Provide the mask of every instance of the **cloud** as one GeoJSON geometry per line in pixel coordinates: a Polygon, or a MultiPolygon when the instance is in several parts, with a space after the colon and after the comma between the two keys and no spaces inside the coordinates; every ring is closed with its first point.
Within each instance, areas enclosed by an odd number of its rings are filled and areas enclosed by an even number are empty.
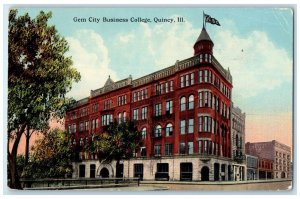
{"type": "Polygon", "coordinates": [[[133,33],[129,33],[129,34],[122,35],[119,37],[119,41],[122,43],[127,43],[134,39],[134,34],[133,33]]]}
{"type": "Polygon", "coordinates": [[[115,72],[109,67],[110,62],[108,48],[105,46],[104,41],[101,36],[93,30],[82,29],[77,31],[70,37],[66,38],[70,46],[69,55],[72,56],[73,64],[81,74],[81,81],[78,83],[74,83],[72,90],[68,94],[68,96],[71,96],[78,100],[79,99],[87,97],[90,95],[90,90],[94,90],[103,86],[106,80],[109,75],[115,80],[117,76],[115,72]]]}
{"type": "Polygon", "coordinates": [[[287,51],[276,46],[269,38],[265,32],[257,31],[253,31],[245,36],[241,36],[229,30],[220,30],[215,37],[215,49],[214,53],[217,58],[225,68],[229,67],[233,77],[233,84],[234,88],[233,93],[234,97],[238,98],[242,101],[246,98],[255,96],[264,92],[264,91],[278,88],[283,82],[290,82],[292,86],[292,68],[293,64],[292,60],[288,55],[287,51]]]}
{"type": "MultiPolygon", "coordinates": [[[[233,77],[233,100],[238,103],[250,97],[254,97],[262,93],[266,90],[270,90],[275,89],[285,82],[292,82],[292,58],[290,58],[286,50],[277,46],[268,36],[265,32],[254,30],[246,35],[241,35],[238,30],[234,21],[224,19],[228,26],[208,28],[208,32],[214,42],[214,55],[225,69],[229,68],[233,77]]],[[[193,56],[193,46],[202,29],[193,27],[189,20],[184,23],[166,24],[146,24],[142,23],[137,31],[130,33],[131,37],[136,38],[131,43],[124,44],[123,49],[130,49],[130,52],[126,51],[123,55],[125,59],[129,57],[134,59],[136,65],[147,65],[150,69],[146,71],[138,71],[142,73],[150,72],[173,65],[177,60],[181,60],[193,56]],[[142,60],[138,60],[141,55],[141,51],[144,58],[147,59],[147,63],[142,60]]],[[[171,17],[176,19],[177,15],[171,17]]]]}

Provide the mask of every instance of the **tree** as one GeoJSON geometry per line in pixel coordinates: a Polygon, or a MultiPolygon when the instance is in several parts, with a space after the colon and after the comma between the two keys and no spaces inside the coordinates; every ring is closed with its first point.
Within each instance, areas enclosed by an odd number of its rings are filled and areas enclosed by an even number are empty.
{"type": "Polygon", "coordinates": [[[7,147],[8,151],[9,177],[9,187],[16,189],[21,189],[21,185],[19,181],[19,175],[16,168],[17,150],[22,135],[27,128],[42,132],[46,132],[49,127],[49,122],[50,118],[63,118],[65,111],[74,100],[65,97],[65,95],[71,88],[73,81],[80,81],[80,75],[72,65],[71,57],[66,57],[65,53],[68,51],[69,47],[67,41],[59,35],[55,27],[47,24],[52,15],[51,12],[47,13],[41,11],[36,18],[31,19],[28,13],[23,16],[17,16],[17,10],[10,10],[9,14],[8,41],[8,123],[8,138],[7,147]],[[12,145],[11,150],[9,145],[11,141],[12,145]]]}
{"type": "Polygon", "coordinates": [[[133,122],[125,122],[119,123],[115,122],[108,126],[106,131],[98,135],[93,135],[91,143],[87,145],[87,150],[91,153],[97,154],[99,159],[100,163],[109,163],[115,160],[116,162],[116,168],[119,168],[120,161],[132,158],[136,150],[141,146],[142,142],[142,134],[138,131],[133,122]]]}
{"type": "Polygon", "coordinates": [[[62,178],[68,175],[72,174],[72,167],[71,163],[73,152],[72,154],[72,149],[71,140],[69,134],[65,131],[59,129],[54,129],[44,135],[41,139],[37,140],[35,144],[32,148],[32,153],[30,157],[30,160],[28,164],[29,170],[27,167],[26,171],[31,171],[31,173],[26,175],[35,178],[62,178]]]}

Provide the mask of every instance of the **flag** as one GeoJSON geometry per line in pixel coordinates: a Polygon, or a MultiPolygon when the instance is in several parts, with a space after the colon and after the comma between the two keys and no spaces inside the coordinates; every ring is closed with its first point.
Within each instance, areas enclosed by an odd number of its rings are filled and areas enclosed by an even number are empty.
{"type": "Polygon", "coordinates": [[[218,20],[214,18],[213,19],[210,15],[204,14],[205,22],[208,23],[206,22],[220,26],[220,24],[218,20]]]}

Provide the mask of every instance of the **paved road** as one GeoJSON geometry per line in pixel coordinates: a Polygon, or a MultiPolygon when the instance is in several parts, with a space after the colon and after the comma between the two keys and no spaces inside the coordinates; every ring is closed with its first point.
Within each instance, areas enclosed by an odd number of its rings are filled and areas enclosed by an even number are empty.
{"type": "Polygon", "coordinates": [[[291,190],[291,181],[284,181],[286,182],[281,182],[261,183],[241,184],[223,185],[201,185],[173,184],[169,184],[165,186],[171,191],[270,191],[279,190],[284,191],[291,190]]]}
{"type": "MultiPolygon", "coordinates": [[[[104,188],[90,189],[84,189],[86,190],[95,192],[96,195],[98,191],[105,192],[111,192],[120,191],[130,192],[153,191],[187,191],[191,192],[204,191],[287,191],[291,190],[292,185],[291,181],[284,181],[282,182],[269,182],[259,183],[237,184],[225,184],[223,185],[217,184],[164,184],[166,183],[160,184],[142,184],[138,187],[134,186],[128,187],[104,188]]],[[[81,188],[79,191],[83,191],[81,188]]],[[[74,191],[73,189],[68,191],[74,191]]]]}

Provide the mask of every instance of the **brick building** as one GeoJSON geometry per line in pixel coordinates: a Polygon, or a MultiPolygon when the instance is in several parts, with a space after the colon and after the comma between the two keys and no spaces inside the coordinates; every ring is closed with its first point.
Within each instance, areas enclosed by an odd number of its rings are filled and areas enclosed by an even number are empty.
{"type": "Polygon", "coordinates": [[[290,167],[291,163],[291,147],[288,146],[278,142],[279,141],[273,140],[268,142],[246,143],[246,153],[252,155],[256,156],[258,157],[260,162],[263,164],[263,161],[267,161],[268,160],[272,162],[272,178],[291,178],[291,171],[290,167]]]}
{"type": "Polygon", "coordinates": [[[273,161],[269,159],[259,158],[258,161],[259,162],[258,167],[259,178],[260,180],[265,179],[272,179],[274,178],[273,173],[273,161]]]}
{"type": "Polygon", "coordinates": [[[234,107],[233,103],[232,102],[231,113],[231,133],[232,157],[234,161],[233,166],[233,177],[235,181],[247,180],[246,179],[246,174],[247,170],[246,168],[245,147],[245,122],[246,114],[241,112],[243,111],[238,107],[234,107]]]}
{"type": "Polygon", "coordinates": [[[194,55],[171,66],[134,80],[131,77],[115,82],[109,77],[103,87],[92,91],[88,97],[79,101],[67,111],[65,123],[66,127],[71,134],[74,147],[78,155],[78,160],[73,163],[73,177],[121,177],[140,177],[150,180],[164,178],[172,180],[200,180],[204,181],[233,180],[232,160],[231,121],[231,100],[232,78],[229,70],[224,69],[213,55],[213,42],[204,27],[193,47],[194,55]],[[143,146],[136,152],[136,156],[130,160],[121,162],[120,168],[115,168],[115,164],[100,164],[96,155],[84,151],[84,145],[92,141],[89,137],[94,134],[101,133],[114,120],[118,121],[133,120],[143,135],[143,146]]]}

